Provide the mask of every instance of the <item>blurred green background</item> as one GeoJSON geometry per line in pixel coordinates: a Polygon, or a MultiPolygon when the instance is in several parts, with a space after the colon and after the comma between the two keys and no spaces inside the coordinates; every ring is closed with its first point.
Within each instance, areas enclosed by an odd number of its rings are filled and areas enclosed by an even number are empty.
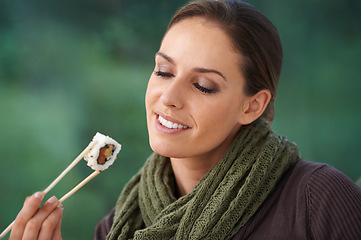
{"type": "MultiPolygon", "coordinates": [[[[92,239],[94,226],[113,206],[123,186],[137,171],[150,153],[145,118],[144,95],[148,79],[153,69],[153,59],[170,17],[186,1],[146,0],[133,1],[127,0],[32,0],[0,0],[0,153],[1,157],[0,190],[0,232],[14,219],[26,196],[43,189],[84,149],[97,131],[109,135],[124,145],[114,166],[94,179],[64,203],[63,232],[64,239],[92,239]]],[[[252,0],[248,1],[266,14],[279,30],[284,49],[284,63],[276,104],[276,115],[273,125],[275,131],[297,143],[305,159],[310,161],[325,162],[339,169],[355,181],[361,176],[360,146],[361,142],[361,74],[361,1],[353,0],[336,1],[320,0],[289,1],[281,0],[252,0]]],[[[60,197],[92,172],[82,160],[49,194],[60,197]]]]}

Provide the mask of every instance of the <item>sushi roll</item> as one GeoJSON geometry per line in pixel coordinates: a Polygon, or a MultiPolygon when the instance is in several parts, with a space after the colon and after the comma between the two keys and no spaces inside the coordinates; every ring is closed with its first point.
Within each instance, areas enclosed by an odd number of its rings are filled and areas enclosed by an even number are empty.
{"type": "Polygon", "coordinates": [[[87,161],[87,165],[93,169],[94,170],[102,171],[107,169],[107,168],[113,164],[116,159],[116,157],[119,152],[122,146],[113,139],[98,132],[97,132],[95,136],[93,138],[91,143],[90,144],[96,143],[90,150],[88,154],[84,156],[85,161],[87,161]]]}

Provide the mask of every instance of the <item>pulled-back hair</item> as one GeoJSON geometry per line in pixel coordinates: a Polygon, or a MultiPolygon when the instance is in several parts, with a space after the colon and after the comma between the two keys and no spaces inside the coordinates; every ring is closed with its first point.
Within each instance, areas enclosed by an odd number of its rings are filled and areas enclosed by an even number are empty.
{"type": "Polygon", "coordinates": [[[229,36],[233,44],[234,49],[241,54],[243,60],[240,65],[241,72],[246,79],[245,94],[251,96],[264,89],[268,89],[272,96],[270,102],[262,116],[271,123],[274,116],[274,101],[276,98],[276,92],[281,70],[283,56],[281,42],[276,28],[261,12],[249,4],[241,1],[233,0],[201,0],[190,3],[179,10],[172,18],[168,26],[168,30],[176,23],[188,18],[195,17],[200,17],[218,24],[221,29],[229,36]]]}

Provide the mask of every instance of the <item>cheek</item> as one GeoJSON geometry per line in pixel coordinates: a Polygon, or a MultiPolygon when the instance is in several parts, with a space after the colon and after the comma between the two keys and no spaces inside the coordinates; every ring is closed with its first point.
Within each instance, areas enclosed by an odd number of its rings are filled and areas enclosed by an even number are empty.
{"type": "Polygon", "coordinates": [[[150,106],[151,106],[154,101],[155,97],[154,94],[155,96],[155,90],[153,82],[152,77],[151,77],[148,82],[147,88],[145,96],[145,100],[146,110],[148,111],[150,106]]]}
{"type": "Polygon", "coordinates": [[[196,113],[198,116],[194,118],[197,119],[197,124],[202,133],[206,137],[211,135],[213,136],[217,136],[221,138],[225,137],[235,129],[236,129],[240,126],[239,121],[241,108],[239,102],[235,102],[235,101],[231,99],[227,99],[226,101],[219,102],[215,104],[210,104],[207,106],[202,106],[196,113]]]}

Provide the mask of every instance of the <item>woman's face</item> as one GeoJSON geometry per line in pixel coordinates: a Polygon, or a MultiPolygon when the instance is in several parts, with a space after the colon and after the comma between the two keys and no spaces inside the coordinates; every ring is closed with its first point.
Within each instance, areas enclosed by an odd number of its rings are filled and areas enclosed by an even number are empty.
{"type": "Polygon", "coordinates": [[[154,151],[164,156],[175,158],[188,158],[192,157],[207,158],[216,156],[221,157],[230,145],[242,122],[242,107],[247,98],[243,90],[245,82],[239,67],[241,56],[233,50],[230,39],[216,24],[207,22],[201,18],[189,18],[175,24],[166,34],[163,40],[159,51],[155,57],[155,68],[149,80],[146,96],[147,121],[149,134],[150,144],[154,151]]]}

